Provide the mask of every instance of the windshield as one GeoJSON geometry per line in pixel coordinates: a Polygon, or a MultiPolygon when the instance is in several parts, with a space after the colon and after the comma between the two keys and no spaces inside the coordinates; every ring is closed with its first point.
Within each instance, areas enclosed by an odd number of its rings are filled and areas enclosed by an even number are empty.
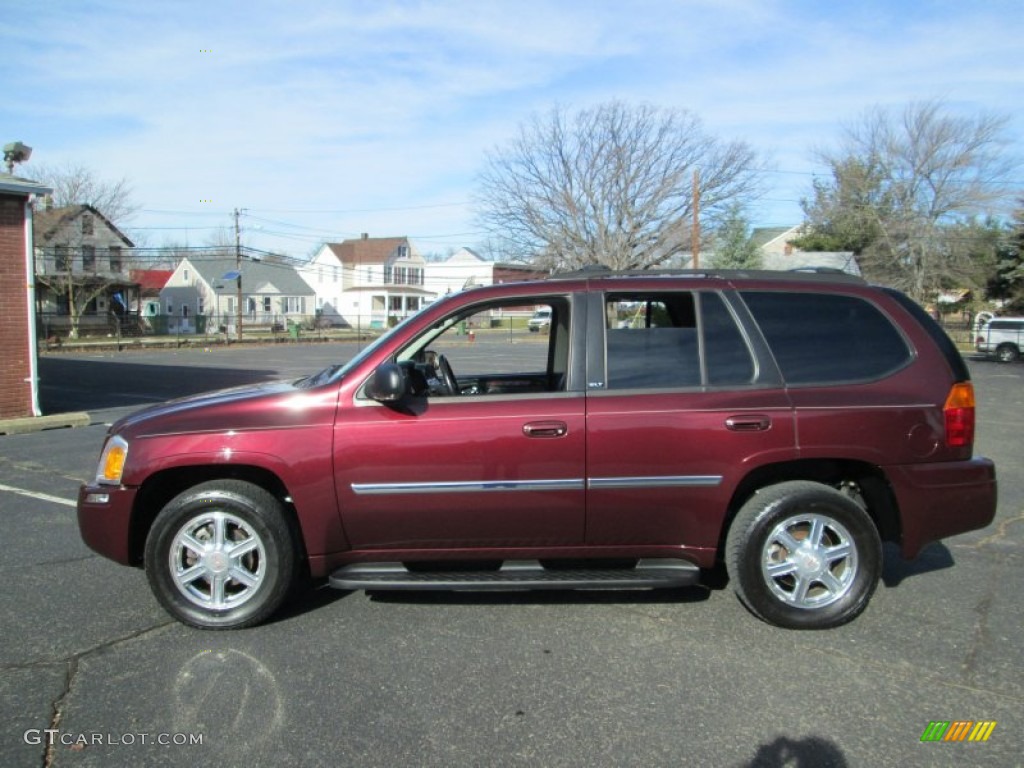
{"type": "Polygon", "coordinates": [[[397,325],[376,339],[361,350],[351,359],[346,363],[333,365],[313,375],[295,382],[295,386],[302,388],[310,388],[324,384],[337,382],[371,355],[394,334],[415,318],[416,313],[405,318],[397,325]]]}

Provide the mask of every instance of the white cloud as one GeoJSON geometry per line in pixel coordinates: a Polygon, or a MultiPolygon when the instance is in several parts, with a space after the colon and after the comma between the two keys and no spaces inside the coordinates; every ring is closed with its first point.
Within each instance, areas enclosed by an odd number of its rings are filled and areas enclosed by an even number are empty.
{"type": "MultiPolygon", "coordinates": [[[[1018,50],[1024,21],[1015,4],[1002,1],[968,8],[927,1],[913,7],[877,1],[828,7],[816,2],[646,0],[625,4],[590,0],[509,2],[297,2],[270,8],[247,2],[143,3],[110,0],[80,7],[38,3],[27,10],[29,21],[3,35],[5,97],[0,103],[0,125],[36,148],[40,160],[74,159],[132,180],[146,208],[209,212],[208,197],[226,215],[235,205],[260,210],[376,210],[350,214],[281,214],[314,237],[319,230],[430,235],[474,231],[468,207],[426,207],[468,200],[484,151],[511,135],[519,121],[558,102],[578,106],[618,97],[692,110],[724,138],[743,138],[773,157],[780,171],[813,171],[812,148],[834,142],[840,124],[870,105],[940,97],[967,111],[1013,109],[1024,94],[1018,50]]],[[[810,178],[792,173],[772,175],[773,188],[757,211],[767,223],[785,223],[800,215],[796,201],[810,178]]],[[[189,218],[142,214],[136,223],[151,226],[189,224],[189,218]]],[[[1013,129],[1019,138],[1024,127],[1015,113],[1013,129]]]]}

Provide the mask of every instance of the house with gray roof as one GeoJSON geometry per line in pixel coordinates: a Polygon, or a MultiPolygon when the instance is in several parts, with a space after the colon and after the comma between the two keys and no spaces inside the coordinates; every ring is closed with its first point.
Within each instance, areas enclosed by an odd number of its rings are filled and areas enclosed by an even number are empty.
{"type": "Polygon", "coordinates": [[[133,282],[126,266],[135,244],[97,209],[90,205],[77,204],[61,207],[47,207],[34,214],[33,231],[38,310],[45,333],[76,337],[81,333],[108,333],[113,328],[130,329],[132,321],[130,306],[138,299],[139,285],[133,282]]]}
{"type": "Polygon", "coordinates": [[[234,256],[207,257],[195,256],[182,259],[160,292],[162,308],[168,321],[167,333],[190,333],[219,330],[236,336],[240,306],[243,328],[284,329],[290,323],[310,323],[315,313],[315,291],[291,265],[272,260],[260,260],[244,257],[238,262],[234,256]]]}
{"type": "Polygon", "coordinates": [[[847,251],[838,252],[803,251],[793,245],[790,241],[802,234],[803,225],[788,227],[754,228],[752,235],[752,240],[761,252],[762,268],[769,270],[789,271],[798,269],[819,268],[835,269],[859,276],[861,272],[853,252],[847,251]]]}

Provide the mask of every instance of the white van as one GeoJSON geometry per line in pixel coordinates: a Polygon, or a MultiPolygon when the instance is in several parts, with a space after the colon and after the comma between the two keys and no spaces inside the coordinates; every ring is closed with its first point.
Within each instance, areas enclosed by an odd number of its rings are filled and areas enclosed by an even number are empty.
{"type": "Polygon", "coordinates": [[[977,351],[988,356],[995,356],[1000,362],[1012,362],[1019,359],[1024,348],[1024,317],[1007,317],[995,316],[986,321],[982,320],[977,326],[975,345],[977,351]]]}

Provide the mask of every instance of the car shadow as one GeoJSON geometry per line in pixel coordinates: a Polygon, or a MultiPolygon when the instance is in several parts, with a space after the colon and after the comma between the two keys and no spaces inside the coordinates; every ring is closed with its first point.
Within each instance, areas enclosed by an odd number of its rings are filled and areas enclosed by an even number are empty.
{"type": "Polygon", "coordinates": [[[53,357],[41,357],[39,361],[40,383],[40,406],[44,414],[51,414],[130,406],[142,407],[146,405],[209,391],[265,382],[281,378],[276,370],[124,363],[107,360],[88,360],[53,357]]]}
{"type": "Polygon", "coordinates": [[[328,586],[325,580],[321,580],[316,583],[307,585],[297,590],[295,594],[280,607],[264,625],[276,624],[298,618],[308,613],[312,613],[341,600],[354,593],[350,590],[344,590],[334,589],[328,586]]]}
{"type": "Polygon", "coordinates": [[[817,736],[811,736],[801,739],[782,736],[769,743],[760,745],[754,757],[749,763],[745,764],[745,768],[846,768],[849,764],[843,752],[833,741],[817,736]]]}
{"type": "Polygon", "coordinates": [[[913,560],[906,560],[902,556],[897,545],[889,543],[884,544],[883,553],[884,561],[883,565],[882,580],[886,587],[896,587],[907,578],[953,567],[955,562],[951,552],[944,543],[939,542],[930,545],[913,560]]]}

